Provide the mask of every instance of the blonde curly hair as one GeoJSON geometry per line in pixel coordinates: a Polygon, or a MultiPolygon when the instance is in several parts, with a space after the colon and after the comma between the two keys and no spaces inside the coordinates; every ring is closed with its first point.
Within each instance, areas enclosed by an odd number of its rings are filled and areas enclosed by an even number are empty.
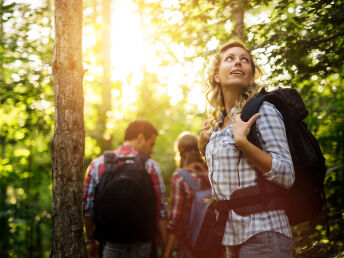
{"type": "MultiPolygon", "coordinates": [[[[250,51],[246,48],[243,42],[239,41],[231,41],[221,47],[214,57],[208,69],[208,76],[204,88],[206,98],[209,105],[208,111],[210,117],[208,121],[211,128],[215,128],[219,122],[220,117],[221,113],[225,111],[225,106],[223,96],[221,89],[221,85],[215,81],[215,76],[219,69],[224,52],[229,49],[233,47],[239,47],[245,49],[248,53],[251,59],[252,73],[255,80],[259,78],[262,74],[262,70],[258,67],[256,62],[250,51]]],[[[255,96],[259,91],[262,87],[254,81],[252,85],[249,85],[236,103],[237,111],[240,112],[248,100],[255,96]]]]}

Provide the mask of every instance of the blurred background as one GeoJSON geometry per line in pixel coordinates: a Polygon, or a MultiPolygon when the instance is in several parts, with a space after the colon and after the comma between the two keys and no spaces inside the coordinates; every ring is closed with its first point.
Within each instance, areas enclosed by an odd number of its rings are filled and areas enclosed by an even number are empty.
{"type": "MultiPolygon", "coordinates": [[[[294,257],[342,257],[344,248],[344,207],[343,203],[344,189],[344,91],[343,83],[344,67],[344,1],[338,0],[309,1],[305,0],[249,0],[83,0],[83,64],[86,71],[84,78],[84,114],[86,135],[85,148],[85,170],[92,159],[100,155],[103,151],[117,148],[122,142],[125,129],[130,121],[139,118],[150,120],[157,128],[159,133],[153,157],[160,165],[167,189],[167,198],[169,202],[171,189],[171,176],[176,167],[174,157],[174,143],[178,135],[185,130],[198,134],[206,116],[206,106],[202,88],[206,75],[206,67],[212,55],[220,45],[234,38],[241,38],[252,51],[265,73],[260,81],[270,89],[281,86],[297,88],[311,113],[305,121],[318,140],[327,161],[328,170],[325,183],[328,200],[328,220],[332,234],[327,236],[324,224],[312,225],[300,225],[294,228],[294,257]]],[[[54,128],[54,101],[51,63],[53,58],[54,32],[54,4],[52,0],[0,0],[0,205],[0,257],[48,257],[50,252],[51,224],[51,192],[52,188],[50,146],[54,128]]]]}

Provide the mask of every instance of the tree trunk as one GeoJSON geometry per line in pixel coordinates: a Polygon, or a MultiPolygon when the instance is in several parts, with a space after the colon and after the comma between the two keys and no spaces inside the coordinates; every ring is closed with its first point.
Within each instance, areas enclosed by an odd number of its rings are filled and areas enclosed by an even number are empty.
{"type": "Polygon", "coordinates": [[[238,40],[242,40],[240,41],[245,42],[244,22],[245,1],[239,0],[234,0],[232,3],[232,21],[234,26],[233,33],[233,39],[238,40]]]}
{"type": "Polygon", "coordinates": [[[84,103],[83,90],[83,78],[84,72],[82,64],[82,0],[55,0],[55,39],[53,69],[55,116],[55,124],[54,133],[51,146],[52,164],[52,184],[53,200],[52,211],[53,219],[52,244],[51,257],[85,257],[85,249],[83,235],[82,208],[83,180],[84,146],[85,135],[84,128],[83,107],[84,103]]]}

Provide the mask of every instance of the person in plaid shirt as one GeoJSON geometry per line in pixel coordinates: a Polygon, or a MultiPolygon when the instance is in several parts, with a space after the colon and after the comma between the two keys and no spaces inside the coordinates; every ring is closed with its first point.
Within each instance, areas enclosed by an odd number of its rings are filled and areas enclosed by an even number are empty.
{"type": "MultiPolygon", "coordinates": [[[[94,215],[93,204],[95,188],[104,170],[104,157],[102,156],[92,161],[87,170],[85,180],[83,202],[83,215],[86,233],[86,247],[89,257],[98,257],[98,251],[99,243],[93,239],[93,234],[95,225],[93,219],[94,215]]],[[[145,120],[136,120],[131,122],[125,132],[124,142],[125,143],[113,152],[120,157],[135,156],[141,153],[148,156],[152,154],[155,143],[158,133],[151,123],[145,120]]],[[[158,228],[164,244],[166,241],[167,233],[166,229],[167,223],[167,205],[165,201],[165,186],[158,163],[151,159],[146,160],[146,168],[150,175],[155,189],[157,200],[157,208],[158,228]]],[[[140,248],[145,249],[149,255],[150,249],[149,243],[141,246],[137,246],[138,250],[140,248]]],[[[112,249],[116,249],[115,245],[112,249]]],[[[122,250],[114,250],[118,252],[122,250]]]]}
{"type": "MultiPolygon", "coordinates": [[[[209,72],[206,88],[206,95],[211,108],[210,118],[202,128],[199,143],[200,150],[205,154],[209,170],[209,175],[213,194],[215,199],[224,200],[230,199],[232,193],[236,190],[257,184],[257,173],[262,173],[267,180],[286,188],[291,187],[295,179],[293,166],[282,116],[273,104],[264,102],[259,110],[259,114],[255,114],[248,122],[243,122],[239,114],[247,101],[258,93],[260,88],[255,82],[255,78],[259,70],[249,50],[248,51],[242,42],[234,41],[223,46],[215,56],[209,72]],[[246,139],[253,122],[256,122],[258,138],[263,149],[258,148],[246,139]]],[[[248,216],[240,216],[230,209],[228,217],[222,244],[226,246],[228,257],[292,257],[292,236],[290,226],[284,210],[273,210],[252,214],[248,216]]]]}
{"type": "MultiPolygon", "coordinates": [[[[177,239],[177,258],[185,257],[183,258],[192,257],[186,247],[186,239],[188,219],[191,208],[194,192],[188,185],[178,171],[175,171],[172,177],[172,198],[170,216],[168,224],[168,238],[165,251],[163,255],[164,258],[169,258],[175,241],[177,239]]],[[[196,136],[190,133],[182,133],[178,139],[178,151],[180,158],[179,167],[188,171],[197,182],[201,185],[202,189],[209,189],[210,185],[208,177],[208,170],[200,154],[198,147],[198,140],[196,136]]]]}

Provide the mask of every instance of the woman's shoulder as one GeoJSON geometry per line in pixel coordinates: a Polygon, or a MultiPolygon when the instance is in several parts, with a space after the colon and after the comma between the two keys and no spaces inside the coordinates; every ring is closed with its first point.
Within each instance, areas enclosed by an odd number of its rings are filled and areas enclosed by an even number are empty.
{"type": "Polygon", "coordinates": [[[182,178],[182,175],[180,173],[180,169],[178,169],[173,173],[172,178],[182,178]]]}
{"type": "Polygon", "coordinates": [[[193,171],[194,172],[199,173],[203,173],[203,172],[207,173],[208,169],[207,164],[204,162],[195,162],[189,165],[189,166],[193,171]]]}
{"type": "Polygon", "coordinates": [[[282,117],[281,114],[275,106],[275,105],[267,101],[264,101],[261,106],[259,110],[260,116],[269,115],[276,115],[280,117],[282,117]]]}
{"type": "Polygon", "coordinates": [[[172,180],[175,181],[185,181],[181,173],[179,173],[183,170],[186,171],[195,179],[199,178],[200,177],[207,177],[208,173],[208,170],[206,164],[198,163],[192,163],[186,168],[181,168],[175,171],[172,176],[172,180]]]}
{"type": "Polygon", "coordinates": [[[185,169],[178,169],[173,173],[172,178],[172,182],[176,183],[180,183],[185,181],[183,175],[182,177],[181,171],[185,170],[186,171],[189,173],[191,172],[185,169]]]}

